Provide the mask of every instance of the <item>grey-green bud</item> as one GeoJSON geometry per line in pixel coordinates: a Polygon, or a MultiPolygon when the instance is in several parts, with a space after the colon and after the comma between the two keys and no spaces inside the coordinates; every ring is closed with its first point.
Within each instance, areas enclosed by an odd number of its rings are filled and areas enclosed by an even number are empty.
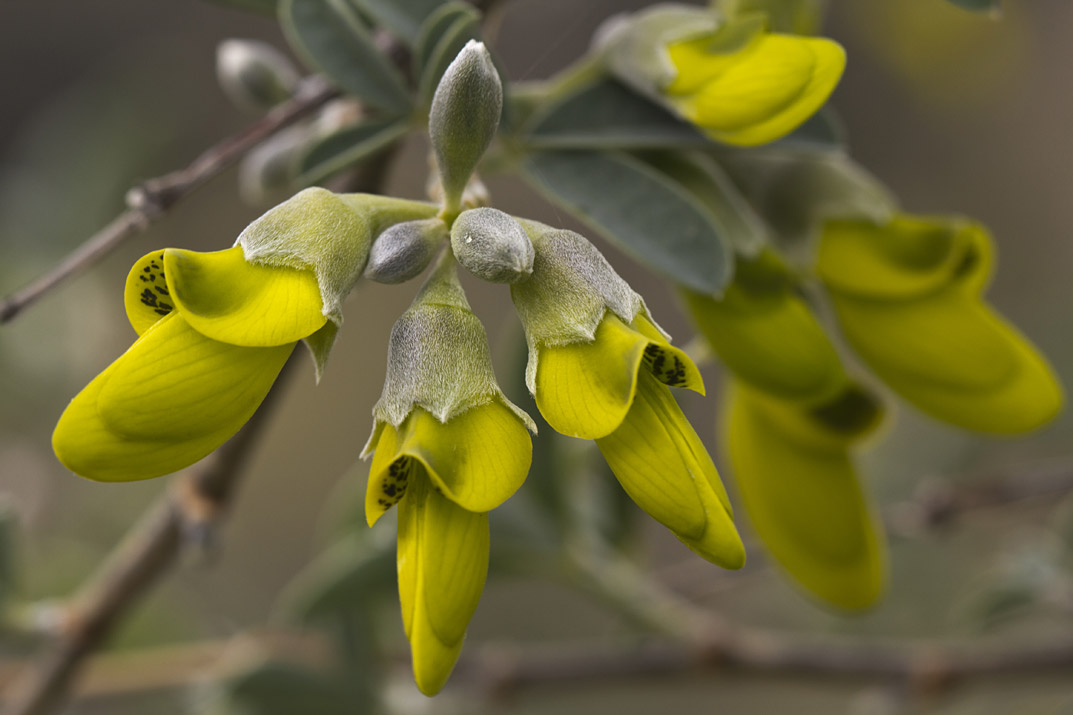
{"type": "Polygon", "coordinates": [[[449,212],[457,211],[466,184],[481,157],[493,139],[499,123],[503,104],[503,91],[501,79],[483,42],[470,41],[447,68],[435,92],[430,110],[429,131],[445,195],[445,206],[449,212]]]}
{"type": "Polygon", "coordinates": [[[415,277],[425,270],[448,235],[447,226],[439,217],[400,223],[390,227],[377,237],[371,249],[364,277],[377,282],[388,284],[402,283],[415,277]]]}
{"type": "Polygon", "coordinates": [[[272,46],[260,41],[239,39],[228,39],[217,47],[216,68],[218,80],[223,90],[236,105],[243,109],[259,113],[289,99],[297,89],[299,82],[299,74],[289,59],[272,46]]]}
{"type": "Polygon", "coordinates": [[[516,283],[528,279],[533,269],[534,249],[529,237],[518,221],[504,212],[491,208],[478,208],[462,212],[453,224],[451,231],[451,248],[459,263],[478,278],[495,283],[516,283]]]}

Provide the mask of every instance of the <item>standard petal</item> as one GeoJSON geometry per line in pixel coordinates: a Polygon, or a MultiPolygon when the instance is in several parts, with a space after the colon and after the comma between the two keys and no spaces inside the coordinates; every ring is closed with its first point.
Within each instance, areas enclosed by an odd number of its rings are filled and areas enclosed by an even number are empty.
{"type": "Polygon", "coordinates": [[[210,338],[235,345],[265,347],[293,343],[314,333],[325,323],[319,286],[313,271],[247,263],[240,245],[226,250],[206,253],[167,248],[164,257],[164,267],[171,295],[178,309],[195,329],[210,338]]]}
{"type": "Polygon", "coordinates": [[[516,414],[498,400],[471,408],[443,423],[422,408],[415,408],[401,427],[401,437],[397,452],[412,457],[423,463],[433,481],[447,497],[463,508],[473,512],[487,512],[505,502],[523,483],[528,473],[532,457],[532,441],[526,426],[516,414]]]}
{"type": "Polygon", "coordinates": [[[622,423],[633,402],[638,372],[649,339],[628,326],[609,312],[598,327],[593,341],[541,347],[537,367],[535,397],[539,410],[552,428],[565,435],[587,439],[596,439],[610,434],[622,423]]]}
{"type": "Polygon", "coordinates": [[[460,653],[467,626],[477,606],[487,575],[489,552],[488,514],[476,514],[461,508],[438,493],[420,469],[406,496],[399,504],[398,539],[398,580],[404,627],[411,646],[415,681],[425,695],[435,695],[446,682],[460,653]]]}
{"type": "Polygon", "coordinates": [[[138,335],[142,335],[152,326],[174,309],[174,304],[165,278],[164,263],[164,251],[158,250],[145,255],[134,264],[127,277],[124,292],[124,304],[129,321],[138,335]]]}
{"type": "Polygon", "coordinates": [[[179,312],[173,312],[147,331],[109,370],[109,377],[99,388],[97,407],[101,420],[109,430],[130,439],[153,440],[188,440],[219,432],[233,434],[246,422],[264,399],[295,344],[264,348],[239,347],[211,340],[189,326],[179,312]]]}
{"type": "Polygon", "coordinates": [[[595,441],[628,495],[643,509],[704,558],[726,568],[739,569],[745,561],[744,548],[734,526],[729,500],[711,458],[667,388],[648,374],[642,374],[634,404],[620,427],[610,435],[595,441]]]}
{"type": "Polygon", "coordinates": [[[845,449],[826,449],[811,447],[782,432],[782,424],[805,416],[772,419],[772,411],[802,412],[789,403],[757,402],[740,386],[733,391],[727,420],[729,455],[749,519],[772,555],[797,583],[822,600],[842,608],[859,609],[872,605],[884,591],[886,576],[886,553],[881,528],[864,493],[845,449]]]}
{"type": "Polygon", "coordinates": [[[399,454],[397,430],[389,424],[378,423],[370,443],[374,447],[370,450],[367,446],[366,452],[374,451],[366,492],[365,511],[367,522],[370,527],[405,495],[408,485],[412,482],[414,471],[420,467],[413,458],[399,454]]]}
{"type": "Polygon", "coordinates": [[[175,472],[200,460],[224,443],[241,425],[229,425],[190,439],[142,439],[116,433],[101,419],[98,409],[98,399],[102,389],[110,380],[123,357],[121,357],[95,379],[73,399],[60,418],[53,434],[53,448],[60,461],[73,472],[86,478],[101,481],[128,481],[152,478],[175,472]]]}

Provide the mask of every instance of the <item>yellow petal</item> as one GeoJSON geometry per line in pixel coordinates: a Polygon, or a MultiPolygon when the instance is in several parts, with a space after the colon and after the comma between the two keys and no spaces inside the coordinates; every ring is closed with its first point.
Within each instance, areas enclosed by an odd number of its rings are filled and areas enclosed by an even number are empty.
{"type": "Polygon", "coordinates": [[[742,261],[735,278],[721,299],[683,290],[682,294],[697,327],[722,361],[741,379],[768,392],[791,400],[814,403],[826,400],[846,386],[848,379],[836,350],[810,309],[786,281],[776,282],[753,263],[742,261]],[[765,274],[753,276],[751,272],[765,274]]]}
{"type": "Polygon", "coordinates": [[[498,400],[466,410],[443,423],[420,407],[415,408],[402,425],[397,452],[422,462],[432,481],[450,499],[463,508],[475,512],[487,512],[501,505],[521,486],[527,476],[532,457],[532,444],[529,432],[519,417],[498,400]]]}
{"type": "Polygon", "coordinates": [[[164,251],[158,250],[145,255],[134,264],[127,277],[124,292],[124,305],[130,323],[139,336],[173,310],[174,304],[165,278],[164,261],[164,251]]]}
{"type": "Polygon", "coordinates": [[[208,254],[171,248],[164,252],[164,266],[171,294],[178,309],[194,329],[213,339],[241,346],[265,347],[293,343],[312,334],[325,324],[319,285],[313,271],[253,264],[246,262],[240,245],[229,249],[208,254]]]}
{"type": "Polygon", "coordinates": [[[728,64],[725,56],[714,55],[708,62],[717,62],[721,69],[693,96],[672,98],[672,102],[689,119],[717,141],[743,146],[752,146],[773,141],[789,133],[816,112],[826,101],[841,77],[845,64],[845,54],[840,45],[828,39],[766,33],[734,57],[737,61],[728,64]]]}
{"type": "Polygon", "coordinates": [[[264,348],[239,347],[211,340],[189,326],[180,313],[172,312],[144,334],[109,369],[109,378],[98,388],[97,409],[101,419],[108,429],[127,438],[155,440],[187,440],[222,431],[232,435],[246,422],[264,399],[295,344],[264,348]]]}
{"type": "Polygon", "coordinates": [[[628,326],[609,312],[598,327],[593,341],[541,348],[537,368],[535,397],[539,409],[551,427],[562,434],[587,439],[596,439],[610,434],[622,423],[634,399],[638,372],[643,363],[647,372],[658,372],[660,380],[703,392],[703,383],[695,366],[684,353],[670,345],[654,326],[641,315],[634,319],[637,327],[628,326]]]}
{"type": "MultiPolygon", "coordinates": [[[[87,478],[102,481],[128,481],[162,476],[193,464],[217,448],[233,435],[249,415],[211,431],[186,439],[140,437],[118,433],[102,420],[98,407],[100,394],[128,358],[125,354],[104,371],[73,399],[59,420],[53,435],[53,448],[60,461],[73,472],[87,478]]],[[[175,314],[145,333],[144,340],[151,340],[158,329],[182,318],[175,314]]]]}
{"type": "Polygon", "coordinates": [[[404,627],[411,646],[415,680],[422,693],[434,696],[445,684],[459,656],[468,623],[478,604],[487,574],[489,547],[488,519],[486,514],[476,514],[461,508],[438,493],[422,471],[418,469],[407,494],[399,504],[398,539],[398,580],[404,627]]]}
{"type": "Polygon", "coordinates": [[[844,293],[876,299],[904,299],[921,296],[957,282],[968,281],[977,293],[985,286],[992,264],[990,238],[985,228],[978,224],[958,219],[900,216],[883,225],[861,220],[830,221],[824,224],[817,255],[816,271],[829,288],[844,293]]]}
{"type": "Polygon", "coordinates": [[[805,589],[822,600],[842,608],[859,609],[872,605],[884,591],[886,576],[885,544],[881,529],[845,449],[820,449],[809,447],[782,432],[783,423],[807,418],[802,414],[779,417],[777,412],[800,413],[800,409],[786,403],[753,400],[752,393],[740,387],[733,390],[727,421],[729,456],[745,507],[754,528],[777,562],[805,589]]]}
{"type": "Polygon", "coordinates": [[[412,480],[414,471],[420,467],[412,457],[399,454],[397,430],[390,424],[378,423],[370,444],[375,449],[366,491],[365,512],[368,525],[373,526],[377,520],[401,499],[412,480]]]}
{"type": "Polygon", "coordinates": [[[704,558],[726,568],[739,569],[745,561],[744,549],[733,523],[730,503],[711,458],[667,388],[647,373],[642,373],[634,403],[622,424],[615,432],[596,441],[609,465],[627,493],[638,505],[704,558]]]}

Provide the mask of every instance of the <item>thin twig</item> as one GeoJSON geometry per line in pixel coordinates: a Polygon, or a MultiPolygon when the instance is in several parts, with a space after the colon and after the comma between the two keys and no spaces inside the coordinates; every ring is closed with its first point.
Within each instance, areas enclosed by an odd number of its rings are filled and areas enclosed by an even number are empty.
{"type": "Polygon", "coordinates": [[[463,660],[458,669],[459,679],[471,683],[491,697],[502,697],[520,692],[614,680],[669,677],[692,673],[733,672],[772,676],[807,676],[898,684],[917,696],[935,696],[964,681],[1002,676],[1033,675],[1048,673],[1068,674],[1073,666],[1073,641],[1067,639],[1051,644],[987,649],[971,645],[914,644],[812,641],[791,634],[773,634],[746,629],[724,628],[719,635],[701,643],[628,643],[567,648],[521,650],[490,646],[463,660]]]}
{"type": "Polygon", "coordinates": [[[49,271],[25,287],[13,293],[0,302],[0,324],[9,322],[30,304],[65,280],[89,268],[117,247],[126,239],[145,229],[160,218],[176,203],[233,164],[245,153],[280,130],[309,115],[330,100],[339,96],[339,92],[317,75],[304,79],[294,97],[271,111],[258,121],[204,151],[185,168],[151,179],[131,189],[126,198],[128,208],[97,233],[83,243],[49,271]]]}

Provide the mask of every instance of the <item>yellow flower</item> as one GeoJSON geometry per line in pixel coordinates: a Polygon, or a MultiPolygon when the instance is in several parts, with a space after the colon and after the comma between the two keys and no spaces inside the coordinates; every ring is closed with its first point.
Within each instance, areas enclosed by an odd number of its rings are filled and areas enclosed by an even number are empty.
{"type": "Polygon", "coordinates": [[[248,264],[240,245],[224,251],[206,254],[176,249],[152,252],[138,261],[128,275],[124,300],[129,320],[139,336],[135,343],[73,399],[59,420],[53,436],[53,448],[62,463],[80,476],[103,481],[124,481],[154,477],[176,471],[201,459],[233,435],[252,415],[266,395],[297,341],[322,329],[326,323],[316,278],[310,271],[248,264]]]}
{"type": "Polygon", "coordinates": [[[669,101],[679,113],[717,141],[742,146],[753,146],[771,142],[791,132],[823,106],[840,79],[845,67],[845,51],[830,39],[760,32],[742,46],[722,46],[717,34],[672,43],[666,47],[677,74],[665,90],[669,101]]]}
{"type": "Polygon", "coordinates": [[[877,402],[853,385],[824,405],[808,406],[784,400],[738,383],[732,387],[723,421],[729,457],[745,508],[755,529],[778,564],[809,593],[843,609],[861,609],[872,605],[882,595],[886,580],[886,548],[882,527],[869,497],[863,492],[849,449],[877,426],[881,415],[877,402]]]}
{"type": "Polygon", "coordinates": [[[642,302],[586,239],[570,231],[557,231],[533,222],[524,222],[537,252],[531,279],[512,286],[512,294],[529,341],[530,357],[527,380],[542,414],[553,428],[566,435],[595,440],[625,491],[641,507],[702,557],[727,568],[739,568],[744,564],[745,552],[733,523],[731,505],[710,456],[667,387],[685,387],[703,393],[703,383],[695,364],[653,325],[642,302]]]}
{"type": "Polygon", "coordinates": [[[598,35],[598,48],[610,71],[623,82],[686,119],[716,141],[742,146],[753,146],[774,141],[796,129],[826,102],[845,69],[845,52],[834,40],[766,32],[767,19],[763,14],[748,13],[728,19],[712,11],[680,5],[658,5],[625,18],[614,18],[598,35]]]}
{"type": "Polygon", "coordinates": [[[829,221],[822,230],[816,270],[829,291],[839,325],[851,346],[880,378],[905,399],[936,418],[973,430],[1001,434],[1014,434],[1032,430],[1051,420],[1063,406],[1062,390],[1050,367],[1034,347],[982,299],[993,266],[989,236],[983,226],[963,220],[898,216],[885,225],[858,220],[829,221]]]}
{"type": "Polygon", "coordinates": [[[171,248],[140,258],[127,278],[124,300],[129,319],[139,337],[132,347],[75,397],[61,417],[53,435],[54,452],[69,469],[92,480],[123,481],[160,476],[192,464],[218,447],[239,429],[260,405],[297,341],[304,339],[314,355],[318,378],[341,321],[340,304],[364,270],[373,238],[395,223],[432,217],[437,208],[428,204],[361,194],[337,195],[321,188],[305,189],[251,223],[230,249],[206,254],[171,248]]]}
{"type": "Polygon", "coordinates": [[[433,696],[446,682],[462,649],[466,628],[478,604],[487,573],[489,553],[488,512],[506,501],[524,482],[532,458],[531,419],[505,397],[496,383],[483,326],[471,311],[456,277],[453,259],[447,256],[413,304],[393,327],[389,348],[387,380],[380,400],[374,409],[375,426],[365,452],[373,453],[365,504],[370,527],[392,506],[398,505],[398,580],[404,627],[411,646],[415,680],[422,692],[433,696]]]}

